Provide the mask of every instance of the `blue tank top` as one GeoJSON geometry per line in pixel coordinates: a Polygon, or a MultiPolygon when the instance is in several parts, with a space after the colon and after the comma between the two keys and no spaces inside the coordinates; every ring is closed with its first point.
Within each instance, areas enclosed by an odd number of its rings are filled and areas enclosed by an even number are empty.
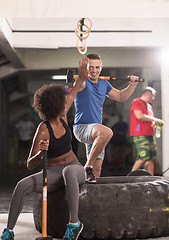
{"type": "Polygon", "coordinates": [[[98,80],[98,82],[97,83],[93,83],[87,79],[85,80],[86,86],[82,91],[78,93],[74,101],[75,109],[76,109],[75,114],[74,126],[81,124],[98,123],[102,124],[102,113],[103,105],[105,98],[106,95],[111,91],[112,87],[110,83],[108,81],[104,80],[98,80]]]}
{"type": "Polygon", "coordinates": [[[60,120],[64,127],[66,131],[66,132],[62,137],[57,139],[54,135],[53,130],[49,122],[48,121],[44,121],[48,129],[50,137],[48,150],[47,153],[47,158],[53,158],[58,157],[70,151],[72,148],[71,144],[72,136],[71,132],[69,127],[61,117],[60,120]]]}

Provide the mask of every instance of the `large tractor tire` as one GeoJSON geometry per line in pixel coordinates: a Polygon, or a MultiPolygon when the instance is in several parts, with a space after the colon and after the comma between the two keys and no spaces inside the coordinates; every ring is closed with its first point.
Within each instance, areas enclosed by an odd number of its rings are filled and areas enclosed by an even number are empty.
{"type": "MultiPolygon", "coordinates": [[[[96,184],[85,183],[80,189],[79,204],[79,219],[84,224],[84,228],[80,236],[85,239],[128,239],[143,238],[167,236],[169,235],[169,225],[168,221],[169,217],[169,179],[164,177],[142,176],[125,176],[120,177],[104,177],[98,178],[96,184]]],[[[57,238],[62,238],[66,230],[66,225],[69,220],[68,208],[64,188],[62,188],[57,191],[48,194],[48,234],[57,238]]],[[[42,203],[41,194],[37,194],[34,207],[34,217],[35,225],[38,231],[41,232],[41,218],[42,220],[41,207],[42,203]]]]}

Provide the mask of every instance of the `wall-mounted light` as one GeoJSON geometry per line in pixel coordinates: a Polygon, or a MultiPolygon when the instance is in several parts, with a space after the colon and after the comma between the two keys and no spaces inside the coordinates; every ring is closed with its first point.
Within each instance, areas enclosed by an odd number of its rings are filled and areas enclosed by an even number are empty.
{"type": "Polygon", "coordinates": [[[52,78],[54,80],[66,80],[67,78],[67,76],[65,75],[53,75],[52,78]]]}

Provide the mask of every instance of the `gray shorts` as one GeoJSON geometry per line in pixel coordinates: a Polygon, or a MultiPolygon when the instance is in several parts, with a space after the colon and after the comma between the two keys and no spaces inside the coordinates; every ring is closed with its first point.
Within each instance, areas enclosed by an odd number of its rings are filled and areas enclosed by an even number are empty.
{"type": "MultiPolygon", "coordinates": [[[[97,123],[92,123],[94,124],[80,124],[77,126],[73,127],[73,132],[78,141],[79,141],[85,144],[86,150],[86,154],[88,160],[88,158],[92,147],[93,141],[91,137],[91,133],[93,128],[97,123]]],[[[103,150],[97,158],[103,160],[104,158],[104,156],[105,150],[103,150]]]]}

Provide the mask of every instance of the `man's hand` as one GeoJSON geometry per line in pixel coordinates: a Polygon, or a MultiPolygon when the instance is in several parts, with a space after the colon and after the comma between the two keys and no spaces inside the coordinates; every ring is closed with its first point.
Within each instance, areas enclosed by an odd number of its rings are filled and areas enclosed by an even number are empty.
{"type": "Polygon", "coordinates": [[[129,82],[130,84],[135,86],[139,83],[135,81],[138,79],[138,76],[130,75],[127,77],[130,79],[129,82]]]}
{"type": "Polygon", "coordinates": [[[156,125],[162,127],[164,124],[163,120],[156,118],[155,117],[154,123],[154,127],[156,125]]]}

